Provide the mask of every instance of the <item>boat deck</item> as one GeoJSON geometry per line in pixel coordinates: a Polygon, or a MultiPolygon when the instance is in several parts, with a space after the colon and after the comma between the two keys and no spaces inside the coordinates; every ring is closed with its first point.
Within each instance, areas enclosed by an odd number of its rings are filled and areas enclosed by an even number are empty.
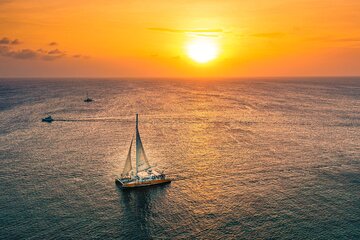
{"type": "Polygon", "coordinates": [[[146,181],[139,181],[123,182],[119,179],[116,179],[116,183],[118,183],[120,184],[122,188],[131,188],[142,187],[155,185],[166,184],[171,182],[171,179],[157,179],[146,181]]]}

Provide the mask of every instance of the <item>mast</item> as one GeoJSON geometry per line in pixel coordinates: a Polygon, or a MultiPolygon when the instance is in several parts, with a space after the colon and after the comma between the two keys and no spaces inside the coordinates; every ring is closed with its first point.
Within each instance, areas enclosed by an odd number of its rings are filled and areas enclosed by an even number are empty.
{"type": "Polygon", "coordinates": [[[145,151],[143,146],[142,143],[138,127],[139,122],[138,119],[138,114],[136,114],[136,174],[139,172],[144,171],[149,169],[150,167],[145,151]]]}
{"type": "Polygon", "coordinates": [[[139,158],[140,160],[140,143],[141,145],[140,137],[138,129],[138,113],[136,113],[136,176],[138,172],[139,158]]]}

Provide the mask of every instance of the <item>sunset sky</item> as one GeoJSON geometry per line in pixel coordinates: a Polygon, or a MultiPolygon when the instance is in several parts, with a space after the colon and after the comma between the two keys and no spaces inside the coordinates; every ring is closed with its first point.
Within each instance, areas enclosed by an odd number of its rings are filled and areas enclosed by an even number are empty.
{"type": "Polygon", "coordinates": [[[259,76],[303,76],[360,75],[360,0],[355,0],[213,0],[153,0],[149,1],[129,0],[0,0],[0,77],[236,77],[259,76]],[[194,42],[202,43],[207,41],[217,48],[213,59],[201,63],[194,60],[188,50],[194,42]]]}

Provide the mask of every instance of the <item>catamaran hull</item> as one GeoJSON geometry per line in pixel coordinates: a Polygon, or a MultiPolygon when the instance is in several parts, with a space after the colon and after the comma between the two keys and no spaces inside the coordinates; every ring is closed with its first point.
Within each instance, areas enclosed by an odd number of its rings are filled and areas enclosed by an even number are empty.
{"type": "Polygon", "coordinates": [[[157,185],[161,185],[170,183],[172,181],[169,179],[161,179],[148,181],[138,182],[134,182],[124,183],[122,182],[118,179],[116,179],[115,182],[121,186],[119,187],[126,189],[142,187],[152,186],[157,185]]]}

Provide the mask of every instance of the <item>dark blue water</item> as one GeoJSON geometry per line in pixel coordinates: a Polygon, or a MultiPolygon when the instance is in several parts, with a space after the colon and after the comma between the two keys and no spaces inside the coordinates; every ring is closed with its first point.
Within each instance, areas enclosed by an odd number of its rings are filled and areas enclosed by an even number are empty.
{"type": "Polygon", "coordinates": [[[360,239],[360,78],[330,78],[284,79],[252,79],[200,81],[192,80],[58,79],[1,79],[0,85],[0,239],[7,239],[360,239]],[[150,162],[177,180],[169,185],[123,192],[115,185],[114,180],[122,171],[133,132],[136,111],[140,114],[140,132],[150,162]],[[57,120],[50,124],[39,121],[49,113],[57,120]],[[86,91],[95,101],[91,103],[83,103],[86,91]]]}

